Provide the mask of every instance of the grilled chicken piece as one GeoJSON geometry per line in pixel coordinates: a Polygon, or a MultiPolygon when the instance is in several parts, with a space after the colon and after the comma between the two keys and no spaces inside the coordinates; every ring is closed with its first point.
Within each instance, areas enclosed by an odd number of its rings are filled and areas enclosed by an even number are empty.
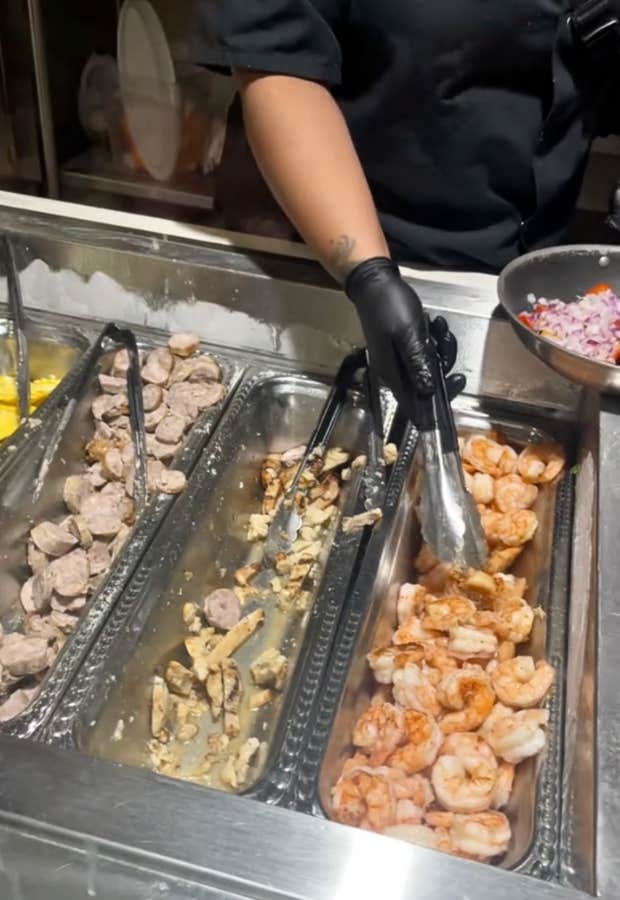
{"type": "Polygon", "coordinates": [[[234,573],[234,579],[237,584],[241,586],[247,586],[249,582],[253,579],[260,569],[260,564],[254,563],[255,564],[250,564],[239,567],[234,573]]]}
{"type": "Polygon", "coordinates": [[[236,789],[244,784],[247,780],[249,769],[253,759],[260,746],[260,743],[257,738],[251,737],[241,747],[234,756],[229,758],[222,772],[221,779],[223,783],[229,785],[231,788],[236,789]]]}
{"type": "Polygon", "coordinates": [[[174,355],[185,359],[195,353],[199,346],[200,340],[194,333],[177,333],[170,336],[168,343],[168,348],[174,355]]]}
{"type": "Polygon", "coordinates": [[[383,459],[386,465],[393,465],[396,461],[398,457],[398,449],[394,443],[388,443],[384,445],[383,452],[383,459]]]}
{"type": "Polygon", "coordinates": [[[176,693],[185,696],[189,696],[194,685],[194,676],[192,672],[180,663],[174,660],[168,663],[165,673],[165,679],[169,688],[176,693]]]}
{"type": "Polygon", "coordinates": [[[126,390],[126,378],[117,376],[108,375],[103,373],[98,375],[98,380],[101,390],[106,394],[117,394],[126,390]]]}
{"type": "Polygon", "coordinates": [[[170,696],[166,685],[163,679],[159,676],[154,676],[153,681],[151,715],[151,732],[154,737],[161,737],[167,724],[170,710],[170,696]]]}
{"type": "MultiPolygon", "coordinates": [[[[86,551],[82,548],[78,548],[51,563],[49,568],[52,573],[54,591],[63,598],[76,598],[86,594],[90,573],[88,558],[86,551]]],[[[37,577],[43,578],[46,573],[42,573],[42,575],[37,577]]]]}
{"type": "Polygon", "coordinates": [[[281,466],[281,459],[279,454],[270,454],[265,457],[262,463],[260,473],[260,478],[263,489],[266,489],[273,481],[278,479],[281,466]]]}
{"type": "Polygon", "coordinates": [[[273,692],[267,688],[253,693],[250,698],[250,709],[255,710],[261,708],[269,703],[273,698],[273,692]]]}
{"type": "Polygon", "coordinates": [[[333,447],[328,449],[325,455],[321,469],[321,475],[345,465],[350,460],[350,454],[338,447],[333,447]]]}
{"type": "Polygon", "coordinates": [[[69,511],[75,514],[79,514],[81,510],[82,505],[87,498],[93,494],[94,489],[91,480],[86,475],[71,475],[66,478],[63,488],[63,499],[69,511]]]}
{"type": "Polygon", "coordinates": [[[277,479],[270,482],[265,489],[264,492],[262,504],[262,512],[267,515],[273,512],[276,508],[278,501],[278,499],[283,492],[281,483],[279,479],[277,479]]]}
{"type": "Polygon", "coordinates": [[[205,682],[206,691],[211,705],[211,710],[213,718],[217,720],[222,712],[224,703],[224,687],[222,666],[218,664],[211,669],[208,673],[205,682]]]}
{"type": "Polygon", "coordinates": [[[275,688],[277,690],[282,690],[285,682],[288,664],[286,657],[274,648],[269,648],[257,657],[250,667],[250,672],[253,680],[258,686],[275,688]]]}
{"type": "Polygon", "coordinates": [[[0,646],[0,665],[12,676],[22,676],[35,674],[44,670],[48,664],[48,644],[46,640],[36,637],[30,637],[17,633],[11,633],[3,637],[0,646]]]}
{"type": "MultiPolygon", "coordinates": [[[[156,439],[164,443],[173,444],[178,444],[181,440],[183,436],[187,422],[186,418],[175,413],[169,413],[160,421],[155,430],[155,435],[156,439]]],[[[164,406],[164,410],[168,409],[164,406]]]]}
{"type": "Polygon", "coordinates": [[[264,540],[267,536],[271,519],[269,515],[263,514],[250,514],[247,538],[248,542],[254,542],[264,540]]]}
{"type": "Polygon", "coordinates": [[[168,348],[157,348],[149,353],[141,372],[142,378],[144,382],[162,386],[166,385],[174,364],[174,359],[168,348]]]}
{"type": "Polygon", "coordinates": [[[164,391],[159,385],[151,384],[146,384],[143,389],[143,406],[145,413],[151,412],[164,402],[164,391]]]}
{"type": "Polygon", "coordinates": [[[346,534],[358,531],[367,526],[372,526],[382,518],[383,514],[380,508],[375,508],[351,517],[345,517],[342,521],[342,531],[346,534]]]}
{"type": "Polygon", "coordinates": [[[166,470],[164,467],[157,483],[157,490],[169,494],[177,494],[182,492],[186,485],[186,476],[181,471],[175,470],[166,470]]]}
{"type": "Polygon", "coordinates": [[[198,607],[194,603],[188,602],[182,605],[182,615],[183,621],[191,634],[198,634],[200,631],[202,623],[198,607]]]}
{"type": "Polygon", "coordinates": [[[306,445],[299,445],[283,452],[280,457],[282,464],[288,467],[298,463],[302,460],[306,450],[306,445]]]}
{"type": "Polygon", "coordinates": [[[239,710],[242,694],[242,683],[238,667],[234,660],[228,659],[222,663],[223,696],[224,698],[224,733],[231,738],[238,736],[240,731],[239,714],[239,710]]]}
{"type": "Polygon", "coordinates": [[[185,639],[184,644],[187,651],[192,660],[192,668],[199,681],[204,682],[209,672],[210,667],[208,661],[209,655],[217,644],[221,639],[215,632],[213,628],[202,629],[198,635],[185,639]]]}
{"type": "Polygon", "coordinates": [[[305,510],[303,516],[303,523],[310,526],[319,525],[326,525],[334,514],[336,509],[334,505],[325,507],[320,498],[309,505],[305,510]]]}
{"type": "Polygon", "coordinates": [[[71,533],[57,525],[49,521],[44,521],[35,526],[30,533],[31,538],[36,547],[41,551],[49,556],[55,557],[59,557],[66,553],[77,545],[78,541],[71,533]]]}

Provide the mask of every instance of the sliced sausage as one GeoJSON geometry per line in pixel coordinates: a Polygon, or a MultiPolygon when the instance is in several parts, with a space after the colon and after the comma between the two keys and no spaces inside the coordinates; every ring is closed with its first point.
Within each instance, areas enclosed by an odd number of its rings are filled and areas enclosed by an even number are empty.
{"type": "Polygon", "coordinates": [[[234,627],[239,621],[241,617],[241,608],[238,598],[232,590],[224,588],[220,588],[211,592],[203,601],[203,608],[208,624],[222,630],[227,631],[234,627]]]}
{"type": "Polygon", "coordinates": [[[174,363],[174,359],[168,348],[157,348],[148,354],[145,364],[141,371],[143,382],[164,386],[167,382],[174,363]]]}
{"type": "Polygon", "coordinates": [[[63,499],[68,509],[75,514],[79,514],[83,503],[93,492],[93,486],[89,478],[84,475],[71,475],[66,478],[63,488],[63,499]]]}
{"type": "Polygon", "coordinates": [[[92,546],[88,549],[88,558],[90,571],[91,575],[97,575],[107,571],[111,563],[111,559],[108,544],[102,541],[98,540],[93,542],[92,546]]]}
{"type": "Polygon", "coordinates": [[[78,542],[76,538],[66,530],[53,523],[48,521],[44,521],[33,528],[30,534],[32,541],[38,549],[50,556],[55,557],[61,556],[76,546],[78,542]]]}
{"type": "Polygon", "coordinates": [[[124,467],[121,452],[118,448],[113,448],[105,452],[101,465],[103,474],[110,480],[120,481],[123,476],[124,467]]]}
{"type": "Polygon", "coordinates": [[[157,490],[170,494],[176,494],[182,492],[186,485],[186,478],[183,472],[175,470],[169,470],[163,469],[158,481],[157,490]]]}
{"type": "Polygon", "coordinates": [[[155,384],[147,384],[143,389],[143,407],[145,412],[150,412],[157,408],[164,400],[164,393],[161,387],[155,384]]]}
{"type": "Polygon", "coordinates": [[[174,413],[168,413],[161,421],[155,430],[155,436],[158,441],[170,444],[177,444],[182,440],[186,425],[186,420],[184,417],[174,413]]]}
{"type": "Polygon", "coordinates": [[[86,594],[90,573],[87,552],[79,547],[61,558],[54,561],[49,567],[53,574],[53,589],[61,598],[75,598],[86,594]]]}
{"type": "Polygon", "coordinates": [[[164,419],[168,412],[166,405],[162,403],[160,406],[150,412],[146,413],[144,417],[144,425],[147,432],[153,432],[164,419]]]}
{"type": "Polygon", "coordinates": [[[117,376],[113,376],[101,373],[98,377],[99,384],[103,392],[107,394],[117,394],[126,390],[126,378],[117,376]]]}
{"type": "Polygon", "coordinates": [[[47,667],[47,655],[48,645],[46,640],[36,637],[27,637],[22,634],[9,635],[13,640],[9,641],[5,638],[0,646],[0,663],[12,676],[22,676],[38,673],[47,667]]]}
{"type": "Polygon", "coordinates": [[[168,343],[168,347],[173,354],[179,357],[184,358],[191,356],[198,349],[200,342],[198,336],[192,333],[177,333],[170,336],[168,343]]]}
{"type": "Polygon", "coordinates": [[[115,496],[107,496],[100,492],[87,500],[82,509],[82,513],[86,526],[94,537],[105,538],[112,538],[120,531],[122,524],[122,513],[119,501],[115,496]]]}

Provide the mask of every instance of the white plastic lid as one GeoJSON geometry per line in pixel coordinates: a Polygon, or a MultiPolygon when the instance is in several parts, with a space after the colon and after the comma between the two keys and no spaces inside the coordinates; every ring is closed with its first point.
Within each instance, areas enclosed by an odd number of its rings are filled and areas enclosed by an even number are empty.
{"type": "Polygon", "coordinates": [[[180,143],[181,131],[181,99],[169,46],[161,22],[148,0],[125,0],[119,19],[117,38],[117,49],[120,89],[129,132],[144,165],[151,176],[160,181],[168,180],[174,172],[180,143]]]}

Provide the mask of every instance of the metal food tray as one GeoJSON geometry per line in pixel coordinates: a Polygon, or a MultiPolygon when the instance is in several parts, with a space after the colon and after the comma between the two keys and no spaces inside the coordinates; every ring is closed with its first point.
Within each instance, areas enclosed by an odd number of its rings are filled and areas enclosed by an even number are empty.
{"type": "MultiPolygon", "coordinates": [[[[0,453],[0,556],[4,562],[0,574],[0,623],[9,631],[19,627],[23,613],[19,598],[20,587],[30,574],[26,556],[28,534],[33,525],[45,519],[56,519],[68,514],[63,499],[63,487],[66,476],[84,471],[84,443],[92,436],[94,425],[90,410],[93,399],[98,395],[97,374],[110,372],[115,350],[111,349],[96,360],[88,358],[73,370],[65,385],[59,386],[47,409],[36,418],[35,427],[22,426],[12,439],[5,442],[0,453]],[[67,423],[48,469],[42,466],[51,435],[64,418],[67,423]],[[38,497],[33,500],[34,485],[43,481],[38,497]]],[[[46,675],[40,692],[27,709],[13,719],[0,724],[0,730],[19,737],[31,737],[49,718],[112,607],[117,601],[141,557],[176,498],[158,493],[148,503],[143,513],[134,524],[123,548],[114,560],[104,580],[89,600],[73,633],[69,637],[46,675]]],[[[243,373],[243,367],[229,356],[214,353],[208,350],[220,366],[227,395],[220,403],[204,411],[196,421],[170,465],[188,475],[243,373]]],[[[144,340],[141,336],[138,347],[147,351],[161,345],[157,339],[144,340]]]]}
{"type": "MultiPolygon", "coordinates": [[[[400,459],[400,497],[373,536],[336,642],[322,697],[314,716],[315,726],[306,743],[307,748],[295,792],[297,807],[321,816],[330,815],[331,789],[341,773],[343,763],[353,752],[351,733],[356,719],[369,704],[375,683],[365,657],[372,648],[389,642],[395,625],[398,590],[403,582],[415,580],[413,562],[422,541],[413,505],[412,490],[416,475],[416,461],[412,452],[408,460],[400,459]]],[[[530,640],[517,648],[519,653],[548,659],[556,668],[556,685],[546,703],[550,713],[547,747],[540,757],[527,759],[517,767],[513,791],[506,812],[513,829],[511,845],[499,864],[504,868],[523,871],[548,880],[557,874],[561,794],[564,677],[569,577],[572,480],[568,467],[560,483],[543,487],[533,508],[540,519],[536,537],[525,549],[512,571],[528,580],[527,600],[545,611],[545,618],[536,618],[530,640]]],[[[552,437],[562,443],[569,459],[572,447],[568,429],[560,423],[536,421],[528,416],[526,421],[507,415],[502,409],[485,412],[473,408],[456,413],[459,433],[497,429],[515,446],[552,437]]]]}
{"type": "MultiPolygon", "coordinates": [[[[50,323],[43,315],[35,318],[29,318],[27,332],[28,339],[30,380],[52,376],[58,378],[60,382],[32,415],[39,416],[53,403],[65,380],[71,377],[80,357],[90,346],[91,340],[79,329],[66,324],[50,323]]],[[[16,349],[12,322],[4,316],[0,321],[0,374],[15,375],[16,349]]]]}
{"type": "MultiPolygon", "coordinates": [[[[121,764],[151,768],[148,752],[152,676],[172,658],[182,658],[184,638],[189,636],[180,614],[183,602],[200,601],[212,588],[233,585],[233,571],[248,560],[251,546],[245,537],[249,513],[260,511],[262,495],[259,477],[261,462],[268,453],[282,451],[307,440],[327,395],[327,386],[305,377],[254,371],[246,375],[210,446],[194,470],[187,489],[140,566],[47,729],[43,739],[78,748],[91,755],[121,764]],[[125,724],[121,740],[111,740],[120,719],[125,724]]],[[[268,744],[268,750],[243,792],[275,802],[285,793],[301,751],[300,742],[325,669],[362,535],[357,533],[345,535],[340,530],[325,537],[327,561],[308,612],[280,613],[273,598],[258,602],[266,611],[265,625],[233,656],[241,668],[244,684],[240,737],[231,742],[231,749],[252,734],[268,744]],[[287,682],[282,693],[267,707],[250,713],[248,697],[252,693],[248,666],[261,651],[271,646],[282,648],[289,658],[287,682]]],[[[365,450],[371,418],[358,396],[352,394],[344,408],[329,445],[342,445],[354,455],[365,450]]],[[[361,473],[356,473],[341,494],[341,514],[359,510],[361,473]]],[[[206,732],[212,719],[208,713],[197,737],[189,745],[186,767],[204,757],[206,732]]]]}

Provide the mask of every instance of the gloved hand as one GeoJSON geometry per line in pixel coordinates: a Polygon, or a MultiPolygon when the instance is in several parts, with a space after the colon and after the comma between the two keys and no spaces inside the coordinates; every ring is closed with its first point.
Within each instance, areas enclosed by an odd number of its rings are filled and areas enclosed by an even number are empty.
{"type": "MultiPolygon", "coordinates": [[[[430,323],[417,294],[401,277],[397,265],[387,258],[380,257],[367,260],[357,265],[347,277],[345,291],[356,307],[366,339],[371,365],[380,378],[391,390],[408,417],[415,423],[416,419],[414,396],[431,396],[437,387],[433,373],[432,356],[434,349],[429,337],[433,337],[445,374],[449,372],[456,359],[456,341],[442,316],[430,323]]],[[[464,388],[465,380],[463,375],[453,375],[446,379],[448,393],[451,400],[464,388]]]]}

